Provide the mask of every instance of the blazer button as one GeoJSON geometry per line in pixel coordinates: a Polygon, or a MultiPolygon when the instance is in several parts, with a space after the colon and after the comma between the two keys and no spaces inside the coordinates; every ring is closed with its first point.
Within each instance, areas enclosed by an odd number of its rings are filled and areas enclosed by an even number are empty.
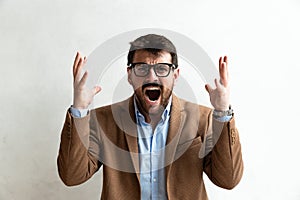
{"type": "Polygon", "coordinates": [[[234,129],[231,130],[231,135],[232,137],[236,137],[236,133],[234,129]]]}
{"type": "Polygon", "coordinates": [[[232,141],[232,145],[234,145],[236,141],[236,133],[234,129],[231,129],[231,135],[232,139],[231,137],[232,141]]]}

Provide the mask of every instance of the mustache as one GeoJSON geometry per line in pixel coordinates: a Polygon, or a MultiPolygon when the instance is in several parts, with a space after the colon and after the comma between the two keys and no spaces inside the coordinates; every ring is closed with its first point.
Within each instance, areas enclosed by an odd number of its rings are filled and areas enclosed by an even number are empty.
{"type": "Polygon", "coordinates": [[[158,87],[162,88],[163,86],[161,84],[155,83],[146,83],[142,85],[142,90],[143,90],[147,87],[158,87]]]}

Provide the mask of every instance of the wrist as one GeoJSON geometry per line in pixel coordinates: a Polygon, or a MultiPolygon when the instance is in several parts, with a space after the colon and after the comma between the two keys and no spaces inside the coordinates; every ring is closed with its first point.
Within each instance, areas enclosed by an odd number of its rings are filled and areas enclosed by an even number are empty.
{"type": "Polygon", "coordinates": [[[228,106],[230,107],[226,110],[220,110],[214,109],[213,112],[213,117],[218,118],[229,116],[232,116],[233,114],[233,108],[232,110],[231,105],[228,106]]]}
{"type": "Polygon", "coordinates": [[[75,107],[72,105],[71,104],[70,111],[71,113],[74,117],[79,118],[84,117],[88,114],[89,110],[87,109],[79,109],[75,107]]]}
{"type": "Polygon", "coordinates": [[[84,103],[79,103],[78,101],[74,101],[72,107],[79,110],[84,110],[88,109],[88,106],[84,105],[82,104],[84,103]]]}

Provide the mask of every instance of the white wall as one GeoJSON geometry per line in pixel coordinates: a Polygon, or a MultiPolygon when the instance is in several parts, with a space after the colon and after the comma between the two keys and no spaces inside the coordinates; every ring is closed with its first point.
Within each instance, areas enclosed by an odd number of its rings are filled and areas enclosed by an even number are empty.
{"type": "MultiPolygon", "coordinates": [[[[232,101],[243,147],[245,170],[241,183],[232,191],[221,190],[206,180],[210,199],[252,199],[279,199],[300,200],[300,192],[299,131],[298,127],[299,119],[299,87],[300,5],[298,0],[238,1],[207,1],[201,0],[179,1],[155,0],[151,1],[139,0],[89,1],[69,0],[62,1],[56,0],[48,1],[34,0],[28,1],[0,0],[0,64],[1,68],[0,89],[0,199],[22,199],[26,200],[37,199],[99,199],[101,187],[101,174],[99,173],[86,183],[78,187],[68,188],[64,186],[57,175],[56,160],[61,130],[66,111],[72,101],[72,82],[71,67],[76,50],[88,55],[100,44],[113,36],[123,32],[141,28],[160,28],[172,30],[186,35],[204,48],[217,65],[218,56],[228,54],[230,61],[230,70],[232,89],[232,101]]],[[[198,86],[203,89],[203,85],[198,86]]]]}

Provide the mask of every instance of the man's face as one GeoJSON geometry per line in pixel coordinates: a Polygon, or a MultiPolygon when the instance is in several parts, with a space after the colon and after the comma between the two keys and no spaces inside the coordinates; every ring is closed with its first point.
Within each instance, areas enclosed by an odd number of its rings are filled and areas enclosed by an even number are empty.
{"type": "MultiPolygon", "coordinates": [[[[148,114],[159,114],[165,108],[168,103],[169,98],[172,93],[175,81],[178,79],[179,73],[179,69],[171,70],[169,75],[165,77],[159,77],[155,74],[153,66],[147,76],[143,77],[136,76],[133,70],[128,68],[127,73],[128,71],[128,81],[133,87],[136,96],[139,109],[148,114]]],[[[155,55],[150,52],[143,50],[137,50],[134,55],[133,63],[142,62],[146,63],[151,65],[159,63],[172,63],[172,58],[170,52],[162,51],[155,55]]]]}

